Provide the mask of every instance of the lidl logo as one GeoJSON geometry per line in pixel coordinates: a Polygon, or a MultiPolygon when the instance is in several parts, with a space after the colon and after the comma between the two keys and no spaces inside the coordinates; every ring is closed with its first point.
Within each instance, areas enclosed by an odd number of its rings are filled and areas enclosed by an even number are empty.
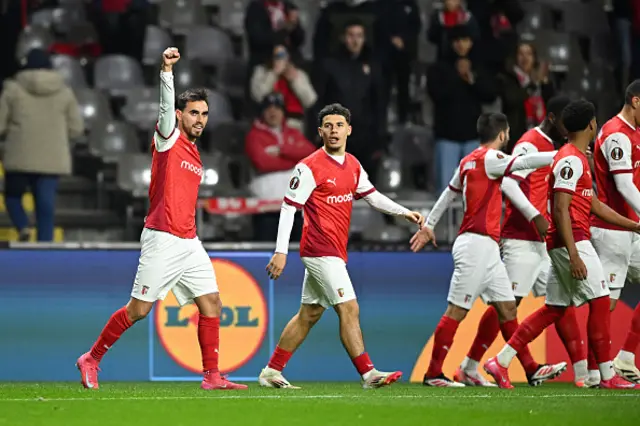
{"type": "MultiPolygon", "coordinates": [[[[219,368],[221,372],[230,372],[243,366],[256,354],[261,346],[267,330],[267,306],[262,290],[252,275],[236,263],[226,260],[212,259],[223,305],[221,317],[219,368]]],[[[165,299],[156,305],[155,323],[159,340],[166,351],[177,364],[194,373],[202,373],[202,359],[197,337],[197,327],[199,315],[197,307],[193,304],[180,307],[171,291],[165,299]]]]}

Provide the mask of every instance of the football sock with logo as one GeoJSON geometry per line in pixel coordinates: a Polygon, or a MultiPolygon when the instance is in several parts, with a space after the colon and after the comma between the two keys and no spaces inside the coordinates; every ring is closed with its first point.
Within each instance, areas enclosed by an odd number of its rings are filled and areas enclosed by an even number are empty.
{"type": "Polygon", "coordinates": [[[489,306],[484,313],[479,323],[476,336],[468,353],[467,357],[472,360],[479,362],[482,358],[488,349],[495,340],[500,330],[500,325],[497,311],[494,306],[489,306]]]}
{"type": "Polygon", "coordinates": [[[434,333],[434,340],[431,360],[426,375],[428,377],[436,377],[442,374],[442,366],[450,348],[451,348],[455,334],[459,325],[459,321],[443,315],[434,333]]]}
{"type": "Polygon", "coordinates": [[[606,296],[589,301],[590,310],[587,327],[588,338],[590,347],[593,349],[594,356],[601,374],[602,381],[611,379],[614,375],[610,354],[611,343],[610,340],[610,298],[606,296]]]}
{"type": "Polygon", "coordinates": [[[638,303],[635,308],[630,327],[627,337],[622,347],[621,353],[624,352],[628,353],[622,355],[625,360],[631,361],[635,360],[633,355],[637,348],[640,343],[640,303],[638,303]]]}
{"type": "MultiPolygon", "coordinates": [[[[528,347],[526,345],[518,351],[517,356],[526,373],[530,375],[535,373],[539,366],[539,365],[533,358],[528,347]]],[[[518,328],[518,319],[513,320],[504,322],[500,324],[500,327],[504,340],[507,341],[513,336],[518,328]]]]}
{"type": "Polygon", "coordinates": [[[216,373],[220,370],[218,366],[219,360],[219,347],[220,317],[208,317],[200,314],[198,324],[198,340],[201,351],[203,366],[203,372],[208,373],[216,373]]]}
{"type": "Polygon", "coordinates": [[[573,364],[586,360],[587,356],[585,347],[578,324],[576,316],[576,308],[572,306],[566,309],[564,315],[555,324],[556,330],[566,349],[570,359],[573,364]]]}
{"type": "Polygon", "coordinates": [[[90,354],[99,363],[108,349],[112,347],[115,343],[127,329],[131,327],[133,323],[129,319],[126,311],[126,307],[123,307],[114,312],[103,329],[100,335],[91,349],[90,354]]]}
{"type": "Polygon", "coordinates": [[[278,346],[277,345],[268,363],[268,367],[281,372],[285,368],[293,353],[285,350],[278,346]]]}
{"type": "Polygon", "coordinates": [[[375,368],[367,352],[365,352],[353,358],[352,359],[353,364],[358,372],[362,377],[366,379],[367,374],[375,368]]]}
{"type": "Polygon", "coordinates": [[[497,358],[499,363],[504,367],[508,367],[516,353],[521,351],[531,342],[536,338],[550,325],[559,319],[563,314],[564,308],[552,307],[545,305],[525,319],[508,341],[503,350],[499,353],[497,358]]]}

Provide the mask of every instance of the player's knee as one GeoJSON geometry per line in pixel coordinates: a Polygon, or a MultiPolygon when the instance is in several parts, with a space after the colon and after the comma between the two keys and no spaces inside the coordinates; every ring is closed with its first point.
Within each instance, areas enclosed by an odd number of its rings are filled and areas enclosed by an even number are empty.
{"type": "Polygon", "coordinates": [[[468,310],[459,306],[449,303],[449,304],[444,314],[445,316],[450,318],[458,322],[461,322],[466,316],[468,312],[468,310]]]}
{"type": "Polygon", "coordinates": [[[516,307],[518,307],[521,303],[523,299],[522,297],[518,296],[516,296],[515,301],[516,307]]]}
{"type": "Polygon", "coordinates": [[[339,317],[341,321],[357,320],[359,316],[359,306],[356,299],[349,301],[345,302],[335,305],[334,308],[339,317]]]}
{"type": "Polygon", "coordinates": [[[513,301],[514,302],[500,302],[494,303],[499,316],[500,321],[509,321],[513,320],[517,318],[517,302],[513,301]]]}
{"type": "Polygon", "coordinates": [[[126,309],[128,317],[131,322],[136,322],[145,318],[150,312],[154,303],[141,301],[136,299],[131,299],[127,305],[126,309]]]}
{"type": "Polygon", "coordinates": [[[319,321],[325,309],[318,305],[319,306],[303,306],[300,310],[298,314],[298,320],[304,322],[307,326],[312,327],[319,321]]]}

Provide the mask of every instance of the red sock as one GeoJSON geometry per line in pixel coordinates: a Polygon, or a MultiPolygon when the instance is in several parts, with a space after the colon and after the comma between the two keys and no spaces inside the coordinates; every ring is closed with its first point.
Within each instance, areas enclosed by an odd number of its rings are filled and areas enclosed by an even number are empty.
{"type": "Polygon", "coordinates": [[[594,352],[595,361],[599,364],[606,362],[611,361],[610,352],[611,347],[610,336],[610,296],[600,297],[589,302],[590,310],[587,327],[589,343],[594,352]]]}
{"type": "Polygon", "coordinates": [[[564,315],[555,323],[556,330],[567,351],[572,364],[586,359],[586,351],[579,327],[577,321],[575,307],[571,306],[566,309],[564,315]]]}
{"type": "Polygon", "coordinates": [[[96,361],[100,362],[108,349],[112,347],[115,343],[127,329],[131,327],[133,323],[129,319],[126,311],[126,307],[123,307],[114,312],[103,329],[100,335],[91,349],[90,354],[96,361]]]}
{"type": "Polygon", "coordinates": [[[622,350],[634,353],[640,343],[640,303],[638,303],[635,308],[629,332],[623,346],[622,345],[622,350]]]}
{"type": "Polygon", "coordinates": [[[562,317],[565,308],[561,307],[554,307],[545,305],[525,319],[512,336],[507,343],[519,353],[522,350],[531,342],[537,338],[546,328],[562,317]]]}
{"type": "Polygon", "coordinates": [[[268,367],[276,370],[281,372],[285,368],[293,353],[285,350],[277,346],[276,347],[272,355],[268,364],[268,367]]]}
{"type": "Polygon", "coordinates": [[[500,330],[500,325],[498,315],[496,309],[492,306],[488,306],[479,323],[477,333],[473,343],[468,353],[467,357],[471,359],[479,362],[482,358],[488,349],[495,340],[500,330]]]}
{"type": "Polygon", "coordinates": [[[428,377],[436,377],[442,374],[442,366],[447,355],[452,345],[456,331],[459,325],[459,322],[447,316],[442,316],[442,317],[434,333],[434,341],[431,360],[426,375],[428,377]]]}
{"type": "Polygon", "coordinates": [[[588,353],[588,359],[587,357],[588,363],[588,370],[599,370],[598,364],[595,357],[592,347],[589,344],[588,353]]]}
{"type": "Polygon", "coordinates": [[[370,371],[374,368],[374,366],[367,352],[365,352],[360,355],[352,359],[354,365],[358,372],[361,376],[370,371]]]}
{"type": "MultiPolygon", "coordinates": [[[[530,374],[534,374],[539,367],[539,365],[533,358],[528,347],[526,345],[517,351],[517,356],[526,373],[532,375],[530,374]]],[[[518,329],[518,321],[519,320],[515,319],[510,321],[504,322],[500,324],[500,327],[504,340],[508,342],[518,329]]]]}
{"type": "Polygon", "coordinates": [[[218,373],[219,349],[220,317],[207,317],[200,314],[199,316],[198,329],[198,339],[201,351],[203,366],[203,372],[208,373],[218,373]]]}

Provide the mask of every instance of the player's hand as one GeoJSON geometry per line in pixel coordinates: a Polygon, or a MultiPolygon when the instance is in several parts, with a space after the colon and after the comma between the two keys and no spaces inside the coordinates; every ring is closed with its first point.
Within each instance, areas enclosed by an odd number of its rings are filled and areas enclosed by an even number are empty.
{"type": "Polygon", "coordinates": [[[287,257],[286,254],[280,253],[274,253],[271,259],[266,268],[269,277],[273,279],[278,279],[282,273],[286,265],[286,261],[287,257]]]}
{"type": "Polygon", "coordinates": [[[428,227],[423,227],[413,235],[410,241],[411,249],[413,252],[417,252],[421,250],[424,246],[430,242],[436,247],[437,247],[435,235],[432,229],[428,227]]]}
{"type": "Polygon", "coordinates": [[[549,227],[549,222],[540,214],[536,215],[532,220],[540,236],[542,241],[544,241],[549,227]]]}
{"type": "Polygon", "coordinates": [[[570,259],[570,263],[571,273],[573,277],[578,280],[583,280],[587,278],[587,269],[585,265],[580,256],[576,256],[570,259]]]}
{"type": "Polygon", "coordinates": [[[163,70],[168,71],[166,70],[171,70],[172,66],[177,63],[180,58],[180,54],[178,49],[174,47],[168,47],[163,53],[163,70]]]}
{"type": "Polygon", "coordinates": [[[404,213],[404,218],[408,221],[417,224],[421,229],[424,224],[425,220],[424,216],[420,213],[416,211],[410,211],[405,214],[404,213]]]}

